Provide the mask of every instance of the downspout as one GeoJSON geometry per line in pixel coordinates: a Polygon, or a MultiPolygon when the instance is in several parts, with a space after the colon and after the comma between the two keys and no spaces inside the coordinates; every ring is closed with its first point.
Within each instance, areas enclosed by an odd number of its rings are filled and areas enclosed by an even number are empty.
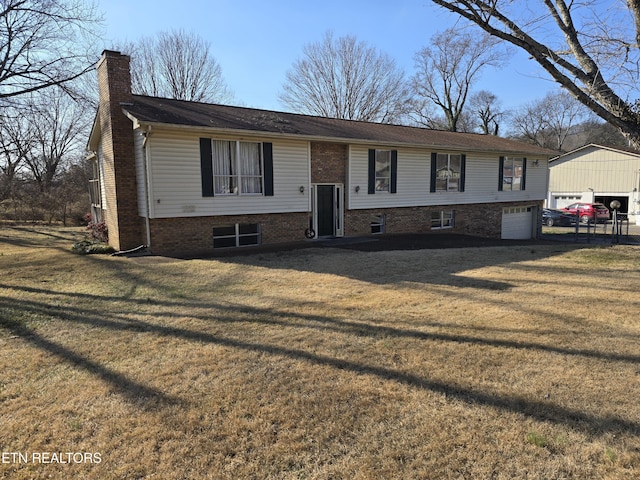
{"type": "Polygon", "coordinates": [[[150,152],[147,148],[147,143],[148,139],[151,134],[151,126],[147,126],[147,129],[143,133],[144,138],[142,143],[143,155],[143,164],[145,188],[145,202],[146,212],[145,219],[146,241],[147,250],[151,251],[150,213],[150,197],[149,192],[150,188],[148,170],[150,152]]]}

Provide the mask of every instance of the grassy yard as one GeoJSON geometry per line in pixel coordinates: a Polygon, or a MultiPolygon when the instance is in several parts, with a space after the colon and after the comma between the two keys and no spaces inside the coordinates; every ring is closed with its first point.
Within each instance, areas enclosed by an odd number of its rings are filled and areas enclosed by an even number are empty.
{"type": "Polygon", "coordinates": [[[640,476],[640,247],[591,247],[566,244],[367,253],[325,248],[197,260],[150,257],[130,258],[71,254],[70,247],[79,230],[4,226],[0,238],[0,478],[167,479],[628,479],[640,476]]]}

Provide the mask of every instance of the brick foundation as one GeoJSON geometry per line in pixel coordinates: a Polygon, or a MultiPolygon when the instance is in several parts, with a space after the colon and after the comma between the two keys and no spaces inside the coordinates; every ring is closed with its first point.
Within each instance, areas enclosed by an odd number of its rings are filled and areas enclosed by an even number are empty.
{"type": "Polygon", "coordinates": [[[502,212],[505,207],[537,205],[541,210],[543,202],[523,201],[519,202],[460,205],[451,205],[380,209],[350,210],[345,212],[345,236],[352,236],[371,235],[371,223],[380,215],[385,215],[385,233],[390,234],[417,233],[437,233],[442,232],[455,233],[492,238],[500,238],[501,234],[502,212]],[[453,228],[439,229],[432,229],[431,222],[431,213],[443,211],[455,210],[455,224],[453,228]]]}
{"type": "MultiPolygon", "coordinates": [[[[379,215],[385,215],[385,234],[420,233],[432,234],[445,233],[456,233],[491,238],[500,238],[502,211],[504,207],[537,205],[540,210],[543,202],[522,202],[418,207],[360,210],[350,210],[345,212],[345,236],[371,236],[371,223],[379,215]],[[455,209],[455,224],[454,228],[438,229],[431,229],[431,213],[455,209]]],[[[176,218],[150,220],[150,226],[152,239],[151,250],[154,254],[172,256],[193,256],[214,254],[223,250],[213,248],[213,227],[259,223],[261,227],[261,245],[267,245],[302,242],[306,240],[304,232],[308,225],[309,218],[307,213],[302,213],[176,218]]]]}
{"type": "Polygon", "coordinates": [[[151,251],[157,255],[180,256],[202,255],[213,254],[217,251],[213,247],[213,228],[219,226],[227,226],[237,224],[250,224],[259,223],[261,227],[261,244],[266,245],[278,243],[285,243],[300,242],[305,240],[304,232],[309,222],[307,212],[300,213],[255,215],[196,217],[187,217],[150,220],[151,241],[151,251]]]}

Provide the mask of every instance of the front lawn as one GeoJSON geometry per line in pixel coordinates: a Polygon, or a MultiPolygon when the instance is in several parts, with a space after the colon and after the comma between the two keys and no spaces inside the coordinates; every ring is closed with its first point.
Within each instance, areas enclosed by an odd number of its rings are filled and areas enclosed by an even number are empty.
{"type": "Polygon", "coordinates": [[[78,240],[79,230],[36,227],[3,227],[0,238],[0,478],[167,479],[441,479],[635,478],[640,470],[640,246],[595,247],[560,244],[430,250],[371,252],[316,248],[213,259],[185,260],[157,257],[131,258],[73,254],[69,247],[78,240]]]}

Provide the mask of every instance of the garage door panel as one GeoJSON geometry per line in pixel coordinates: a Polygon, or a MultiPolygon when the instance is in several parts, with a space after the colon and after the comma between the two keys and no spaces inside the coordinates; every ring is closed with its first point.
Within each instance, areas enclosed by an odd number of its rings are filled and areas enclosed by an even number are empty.
{"type": "Polygon", "coordinates": [[[503,209],[501,239],[531,239],[533,236],[533,217],[536,210],[532,207],[512,207],[503,209]]]}

